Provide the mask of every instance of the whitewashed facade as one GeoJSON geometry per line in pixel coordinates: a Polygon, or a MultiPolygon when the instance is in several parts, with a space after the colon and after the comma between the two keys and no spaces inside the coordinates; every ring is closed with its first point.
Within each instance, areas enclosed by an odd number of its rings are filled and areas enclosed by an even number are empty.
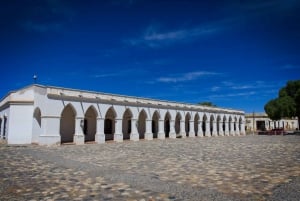
{"type": "Polygon", "coordinates": [[[275,121],[271,120],[266,113],[250,113],[245,115],[246,121],[246,131],[260,131],[269,130],[277,128],[283,128],[283,129],[288,131],[291,130],[295,130],[299,129],[298,121],[297,117],[293,118],[283,118],[279,120],[275,121]]]}
{"type": "Polygon", "coordinates": [[[118,142],[125,140],[130,140],[137,141],[141,139],[152,140],[154,137],[160,139],[182,137],[189,137],[243,135],[245,134],[245,117],[243,111],[213,107],[209,107],[192,104],[188,104],[166,101],[109,94],[48,86],[36,85],[31,85],[22,89],[10,93],[1,100],[0,105],[0,136],[2,140],[6,140],[8,144],[29,144],[33,143],[43,145],[48,145],[66,143],[84,144],[86,142],[104,143],[105,141],[112,140],[118,142]]]}

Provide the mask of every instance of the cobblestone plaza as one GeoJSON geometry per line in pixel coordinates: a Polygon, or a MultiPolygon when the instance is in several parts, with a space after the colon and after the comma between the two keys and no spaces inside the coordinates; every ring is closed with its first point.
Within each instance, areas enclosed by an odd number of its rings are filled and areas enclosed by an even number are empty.
{"type": "Polygon", "coordinates": [[[299,200],[300,196],[300,136],[256,136],[227,137],[204,137],[133,142],[116,143],[75,145],[51,146],[50,147],[29,145],[25,146],[0,145],[0,175],[1,179],[0,188],[0,200],[299,200]]]}

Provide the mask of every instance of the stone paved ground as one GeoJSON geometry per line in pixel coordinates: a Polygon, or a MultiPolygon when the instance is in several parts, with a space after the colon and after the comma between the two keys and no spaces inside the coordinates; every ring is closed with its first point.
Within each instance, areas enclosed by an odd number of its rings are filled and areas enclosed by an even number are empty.
{"type": "Polygon", "coordinates": [[[0,200],[300,200],[300,136],[243,136],[239,137],[223,137],[172,139],[134,142],[127,141],[122,143],[90,144],[80,146],[72,145],[50,147],[36,146],[14,146],[0,145],[0,200]]]}

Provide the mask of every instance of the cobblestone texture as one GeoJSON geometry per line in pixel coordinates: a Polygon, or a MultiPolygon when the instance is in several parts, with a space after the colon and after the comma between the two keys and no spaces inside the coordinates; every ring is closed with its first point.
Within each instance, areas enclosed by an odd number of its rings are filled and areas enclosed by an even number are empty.
{"type": "Polygon", "coordinates": [[[0,200],[300,200],[300,183],[300,136],[243,136],[239,137],[221,137],[172,139],[134,142],[126,141],[122,143],[90,144],[80,146],[74,145],[69,145],[49,147],[39,146],[16,146],[0,145],[0,200]]]}

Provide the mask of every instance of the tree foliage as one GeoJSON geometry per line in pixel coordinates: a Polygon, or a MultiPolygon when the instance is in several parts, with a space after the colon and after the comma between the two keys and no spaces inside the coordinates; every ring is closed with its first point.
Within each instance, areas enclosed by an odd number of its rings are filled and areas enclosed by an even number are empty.
{"type": "Polygon", "coordinates": [[[218,107],[216,105],[211,102],[206,101],[204,102],[197,103],[200,105],[214,107],[218,107]]]}
{"type": "Polygon", "coordinates": [[[284,117],[298,117],[298,123],[300,120],[300,80],[295,80],[297,81],[288,81],[285,87],[281,88],[279,91],[278,97],[275,99],[270,100],[264,107],[265,111],[272,120],[278,120],[284,117]]]}

